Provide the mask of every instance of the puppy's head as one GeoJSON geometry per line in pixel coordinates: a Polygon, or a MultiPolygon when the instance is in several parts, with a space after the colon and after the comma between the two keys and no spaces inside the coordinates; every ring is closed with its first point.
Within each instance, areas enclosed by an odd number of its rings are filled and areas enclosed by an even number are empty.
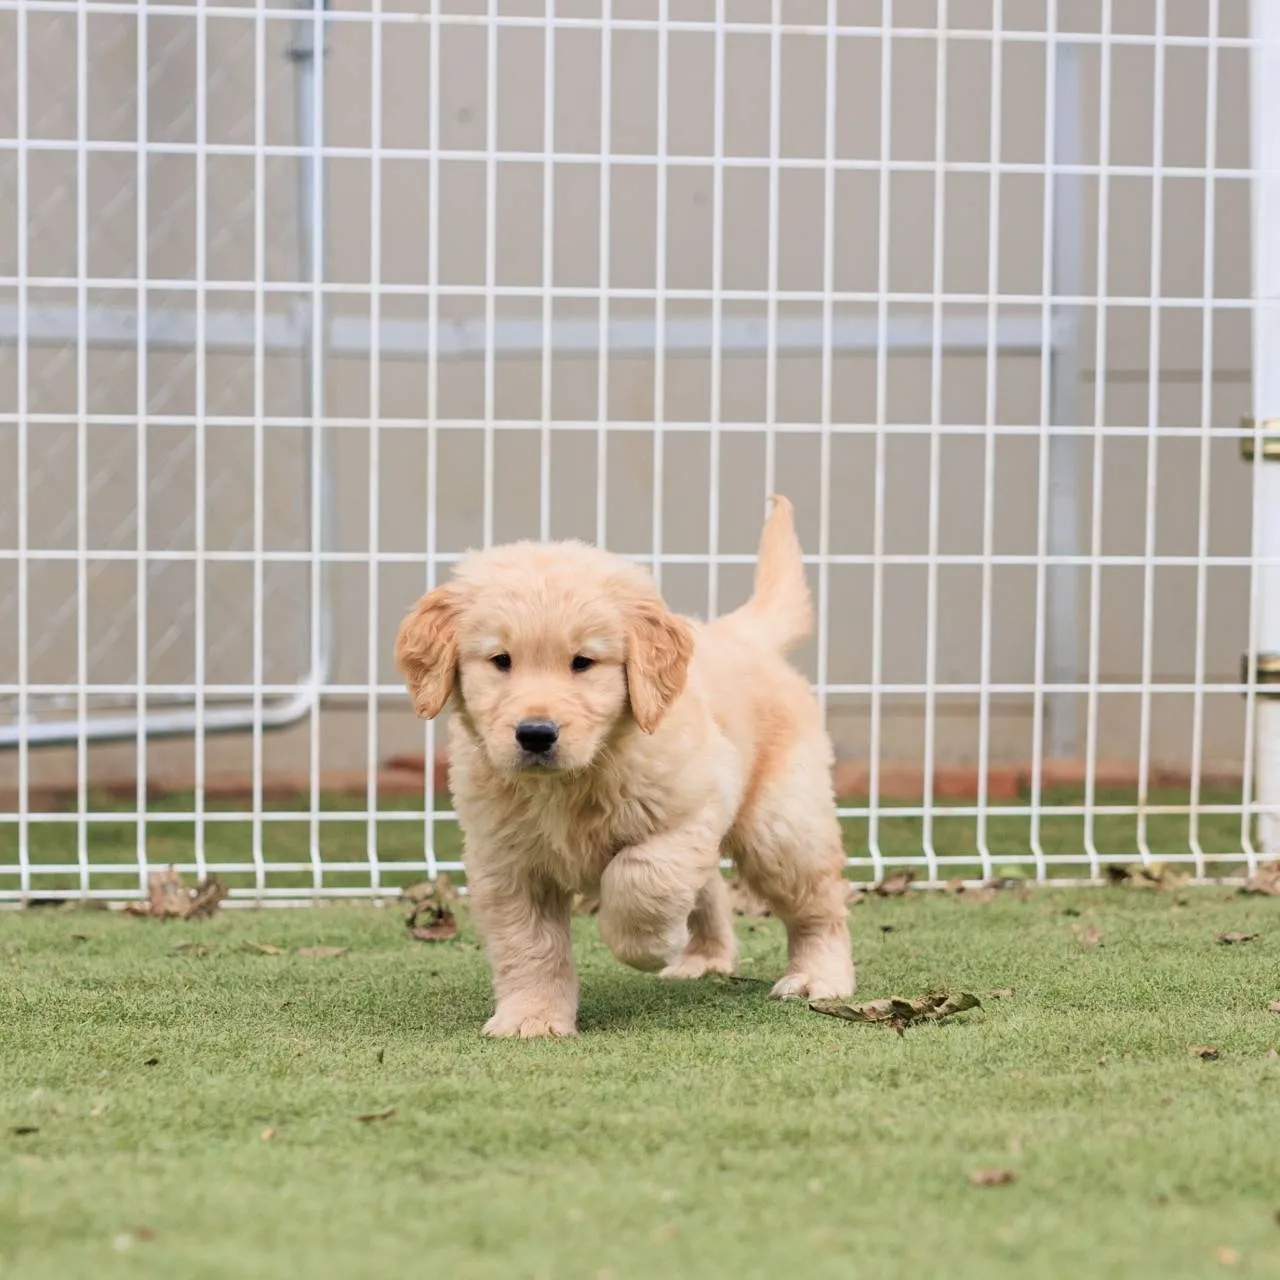
{"type": "Polygon", "coordinates": [[[395,656],[419,716],[432,719],[452,697],[494,766],[503,772],[577,770],[588,767],[619,726],[629,721],[651,734],[684,687],[693,648],[692,628],[667,609],[647,572],[592,547],[571,543],[548,546],[522,543],[473,554],[464,559],[452,581],[423,597],[401,625],[395,656]]]}

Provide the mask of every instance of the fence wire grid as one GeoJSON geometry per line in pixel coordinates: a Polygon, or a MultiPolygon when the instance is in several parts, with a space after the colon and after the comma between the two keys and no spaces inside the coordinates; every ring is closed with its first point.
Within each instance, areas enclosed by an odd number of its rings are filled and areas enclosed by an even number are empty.
{"type": "Polygon", "coordinates": [[[461,863],[438,726],[415,722],[390,657],[399,617],[469,547],[521,537],[583,537],[650,565],[674,608],[711,617],[745,599],[767,493],[794,500],[817,606],[817,636],[799,656],[831,726],[852,874],[876,879],[908,866],[926,883],[1020,875],[1048,882],[1100,879],[1110,863],[1172,864],[1197,881],[1249,873],[1280,845],[1280,11],[1268,0],[793,0],[605,0],[343,0],[332,7],[136,0],[0,0],[0,900],[136,896],[159,865],[223,879],[242,903],[379,895],[461,863]]]}

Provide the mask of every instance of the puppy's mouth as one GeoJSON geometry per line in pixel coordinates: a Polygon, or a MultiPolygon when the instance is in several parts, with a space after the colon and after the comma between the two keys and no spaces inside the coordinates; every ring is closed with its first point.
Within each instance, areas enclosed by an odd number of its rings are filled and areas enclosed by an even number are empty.
{"type": "Polygon", "coordinates": [[[522,772],[541,773],[558,771],[562,767],[558,751],[553,750],[537,753],[527,750],[523,750],[518,753],[515,763],[516,770],[522,772]]]}

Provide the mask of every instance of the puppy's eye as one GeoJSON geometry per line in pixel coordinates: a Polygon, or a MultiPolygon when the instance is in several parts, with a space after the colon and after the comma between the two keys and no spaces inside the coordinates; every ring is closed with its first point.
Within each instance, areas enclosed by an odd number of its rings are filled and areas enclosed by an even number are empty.
{"type": "Polygon", "coordinates": [[[492,664],[500,671],[510,671],[512,664],[512,660],[510,655],[506,653],[500,653],[493,656],[491,659],[492,664]]]}
{"type": "Polygon", "coordinates": [[[571,669],[576,673],[585,672],[596,664],[594,660],[583,655],[577,655],[572,658],[571,669]]]}

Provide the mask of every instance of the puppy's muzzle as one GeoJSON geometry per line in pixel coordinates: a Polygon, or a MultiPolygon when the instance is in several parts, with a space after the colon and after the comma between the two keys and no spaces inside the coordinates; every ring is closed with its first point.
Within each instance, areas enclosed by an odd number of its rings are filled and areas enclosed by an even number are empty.
{"type": "Polygon", "coordinates": [[[529,719],[520,722],[515,728],[515,737],[519,746],[531,755],[545,757],[552,751],[559,737],[559,726],[553,721],[545,719],[529,719]]]}

